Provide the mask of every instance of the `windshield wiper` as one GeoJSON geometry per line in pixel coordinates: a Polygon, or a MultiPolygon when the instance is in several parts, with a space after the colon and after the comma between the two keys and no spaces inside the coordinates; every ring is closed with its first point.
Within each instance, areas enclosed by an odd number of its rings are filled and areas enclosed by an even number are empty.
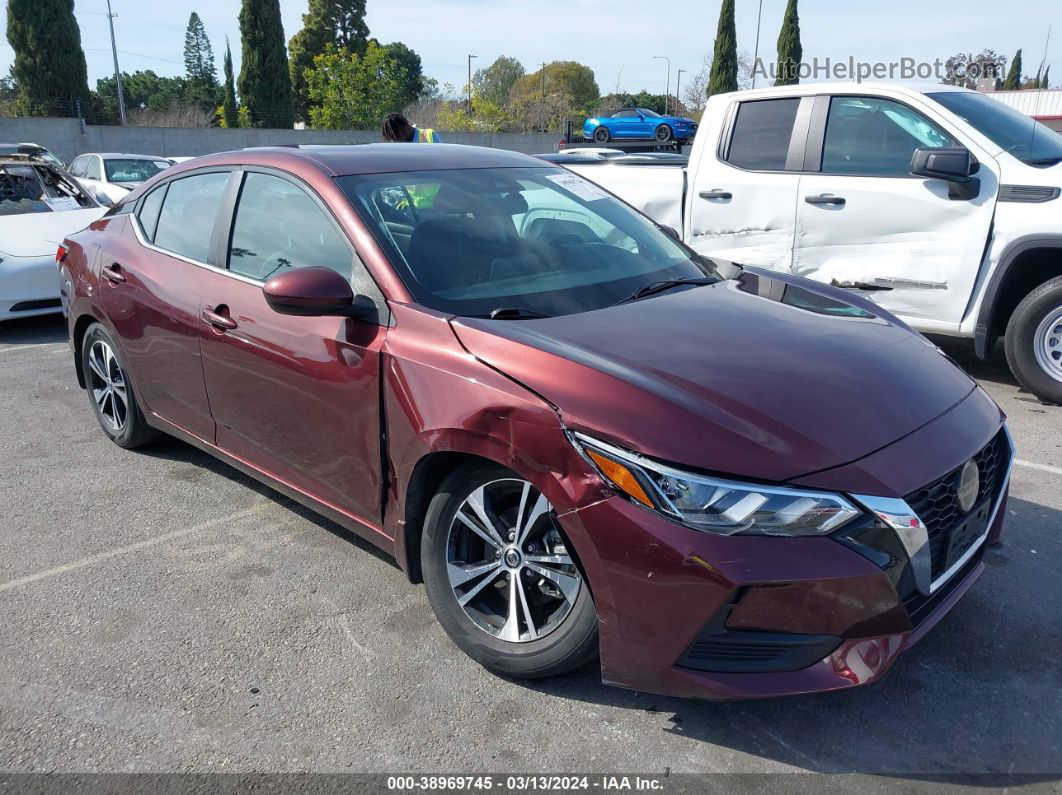
{"type": "Polygon", "coordinates": [[[488,317],[495,320],[526,319],[548,318],[550,315],[526,309],[514,307],[500,307],[491,311],[488,317]]]}
{"type": "Polygon", "coordinates": [[[714,284],[719,280],[709,277],[694,277],[664,280],[656,282],[643,286],[619,301],[615,302],[613,306],[620,305],[663,292],[679,286],[690,285],[707,285],[714,284]]]}

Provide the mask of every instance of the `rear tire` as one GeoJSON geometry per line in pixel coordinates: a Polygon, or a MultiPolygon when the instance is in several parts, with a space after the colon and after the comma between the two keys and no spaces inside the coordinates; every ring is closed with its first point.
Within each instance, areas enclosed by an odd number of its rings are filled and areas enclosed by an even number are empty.
{"type": "Polygon", "coordinates": [[[1008,365],[1022,387],[1042,400],[1062,405],[1062,275],[1047,281],[1033,290],[1019,303],[1008,322],[1004,344],[1008,365]]]}
{"type": "Polygon", "coordinates": [[[610,133],[607,128],[599,126],[594,132],[593,136],[593,140],[598,143],[607,143],[610,138],[610,133]]]}
{"type": "Polygon", "coordinates": [[[101,323],[95,323],[86,330],[81,347],[81,362],[90,404],[103,432],[109,439],[122,448],[131,449],[142,446],[156,440],[160,436],[159,432],[148,425],[136,400],[133,387],[118,347],[101,323]]]}
{"type": "Polygon", "coordinates": [[[485,667],[500,674],[523,678],[538,678],[563,674],[584,665],[596,656],[598,647],[597,618],[591,594],[548,501],[529,483],[500,465],[470,462],[449,475],[432,501],[425,517],[421,548],[421,561],[428,598],[440,623],[459,648],[485,667]]]}

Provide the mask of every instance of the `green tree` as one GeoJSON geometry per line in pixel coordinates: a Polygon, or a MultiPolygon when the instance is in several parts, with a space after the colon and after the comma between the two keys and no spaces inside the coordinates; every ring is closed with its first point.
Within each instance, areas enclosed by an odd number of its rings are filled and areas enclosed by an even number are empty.
{"type": "Polygon", "coordinates": [[[556,61],[535,72],[524,76],[515,81],[511,93],[512,100],[532,94],[556,95],[561,94],[569,96],[574,111],[587,110],[597,100],[600,94],[593,71],[589,67],[574,61],[556,61]]]}
{"type": "Polygon", "coordinates": [[[707,91],[707,96],[735,91],[738,89],[737,74],[738,66],[737,59],[735,13],[734,0],[723,0],[718,22],[712,63],[707,91]]]}
{"type": "Polygon", "coordinates": [[[1021,78],[1023,65],[1022,62],[1022,50],[1019,48],[1011,63],[1009,71],[1003,85],[1003,90],[1018,90],[1021,86],[1021,78]]]}
{"type": "Polygon", "coordinates": [[[306,77],[309,101],[309,119],[314,127],[329,129],[375,129],[382,117],[400,105],[405,89],[405,73],[395,60],[388,56],[387,50],[370,41],[363,56],[329,44],[324,53],[314,59],[312,68],[306,71],[306,77]]]}
{"type": "Polygon", "coordinates": [[[11,71],[18,88],[16,112],[23,116],[74,115],[79,101],[84,115],[89,116],[92,109],[91,96],[88,86],[86,62],[81,43],[80,31],[75,17],[73,0],[7,0],[7,39],[14,51],[14,63],[11,71]]]}
{"type": "Polygon", "coordinates": [[[17,95],[17,85],[12,73],[6,77],[0,78],[0,116],[14,116],[16,107],[17,95]]]}
{"type": "Polygon", "coordinates": [[[1050,88],[1049,76],[1050,66],[1051,65],[1047,65],[1041,78],[1039,88],[1044,89],[1050,88]]]}
{"type": "Polygon", "coordinates": [[[242,105],[247,108],[253,127],[291,128],[293,124],[292,93],[290,76],[285,48],[279,0],[243,0],[239,16],[242,44],[242,64],[238,84],[242,105]]]}
{"type": "Polygon", "coordinates": [[[364,19],[366,10],[366,0],[309,0],[308,12],[303,15],[303,28],[290,39],[289,46],[289,68],[296,112],[300,119],[306,119],[308,110],[308,92],[305,74],[306,70],[312,67],[314,59],[325,52],[328,45],[360,55],[366,51],[369,31],[364,19]]]}
{"type": "Polygon", "coordinates": [[[403,88],[401,104],[394,109],[398,110],[418,101],[425,89],[424,79],[420,56],[413,50],[401,42],[394,42],[383,46],[388,57],[396,63],[403,71],[403,88]]]}
{"type": "Polygon", "coordinates": [[[505,56],[499,56],[490,66],[476,71],[473,77],[474,94],[478,97],[495,106],[503,107],[508,104],[513,86],[521,78],[525,75],[525,69],[517,59],[505,56]]]}
{"type": "Polygon", "coordinates": [[[235,128],[239,126],[238,106],[236,97],[231,49],[226,37],[226,49],[223,62],[224,80],[222,114],[226,128],[235,128]]]}
{"type": "Polygon", "coordinates": [[[799,19],[797,5],[797,0],[788,0],[777,44],[777,55],[778,75],[775,82],[775,86],[794,85],[799,83],[798,67],[802,60],[802,47],[800,37],[799,19]]]}
{"type": "Polygon", "coordinates": [[[217,72],[211,43],[205,32],[205,26],[197,13],[193,11],[190,15],[185,36],[184,57],[187,77],[190,83],[216,89],[217,83],[217,72]]]}
{"type": "MultiPolygon", "coordinates": [[[[183,77],[161,77],[151,70],[145,70],[132,73],[122,73],[122,86],[127,110],[147,109],[154,111],[164,111],[189,102],[190,88],[189,81],[183,77]]],[[[118,124],[120,116],[118,108],[116,83],[112,76],[97,80],[96,88],[98,115],[99,120],[111,124],[118,124]]]]}

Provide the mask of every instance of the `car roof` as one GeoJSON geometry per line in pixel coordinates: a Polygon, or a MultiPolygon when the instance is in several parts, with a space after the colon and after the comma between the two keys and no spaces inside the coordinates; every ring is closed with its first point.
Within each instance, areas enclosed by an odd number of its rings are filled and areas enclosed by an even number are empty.
{"type": "Polygon", "coordinates": [[[978,93],[964,87],[947,85],[940,83],[903,83],[871,82],[830,82],[808,83],[778,87],[772,86],[733,92],[728,95],[744,98],[791,96],[801,96],[832,93],[855,94],[879,91],[887,91],[896,92],[910,96],[946,92],[955,92],[978,93]]]}
{"type": "Polygon", "coordinates": [[[307,145],[299,147],[270,147],[252,148],[203,156],[174,167],[168,173],[218,165],[314,166],[335,176],[385,173],[406,171],[484,168],[545,167],[543,162],[529,155],[486,147],[449,144],[375,143],[352,145],[307,145]]]}
{"type": "Polygon", "coordinates": [[[161,156],[129,153],[107,152],[85,152],[78,156],[93,155],[98,156],[104,159],[142,159],[151,160],[164,161],[167,159],[161,156]]]}

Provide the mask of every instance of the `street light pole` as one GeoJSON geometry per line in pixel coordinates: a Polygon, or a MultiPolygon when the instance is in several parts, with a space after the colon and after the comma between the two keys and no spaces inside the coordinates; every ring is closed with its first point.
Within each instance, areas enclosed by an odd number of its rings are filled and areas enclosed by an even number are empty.
{"type": "Polygon", "coordinates": [[[688,70],[680,69],[677,70],[676,91],[676,95],[677,99],[680,104],[682,103],[680,91],[681,75],[688,70]]]}
{"type": "Polygon", "coordinates": [[[127,121],[123,90],[117,55],[113,19],[116,15],[112,13],[110,0],[107,0],[108,16],[110,31],[114,69],[119,107],[120,123],[125,126],[127,121]]]}
{"type": "Polygon", "coordinates": [[[760,36],[760,28],[762,17],[762,0],[759,0],[759,8],[757,21],[756,34],[754,55],[752,67],[752,88],[755,88],[756,84],[756,77],[758,57],[758,52],[760,36]]]}
{"type": "Polygon", "coordinates": [[[472,115],[472,81],[471,60],[478,57],[478,56],[469,53],[468,58],[468,82],[467,86],[468,100],[468,114],[472,115]]]}
{"type": "Polygon", "coordinates": [[[653,56],[652,59],[662,59],[666,61],[667,65],[667,73],[665,97],[664,115],[667,115],[668,109],[668,103],[670,87],[670,59],[666,56],[653,56]]]}

